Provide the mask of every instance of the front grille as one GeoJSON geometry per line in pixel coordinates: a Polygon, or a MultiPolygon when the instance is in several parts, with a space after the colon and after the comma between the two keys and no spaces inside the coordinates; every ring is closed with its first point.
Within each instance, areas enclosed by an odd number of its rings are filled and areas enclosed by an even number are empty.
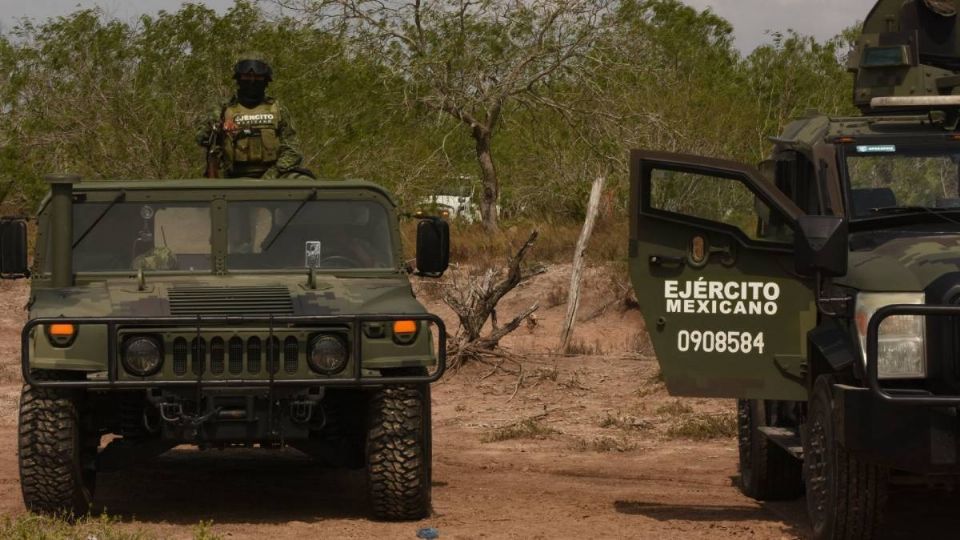
{"type": "Polygon", "coordinates": [[[249,374],[258,374],[261,369],[261,363],[262,347],[261,340],[257,337],[254,336],[249,340],[247,345],[248,359],[247,369],[249,374]]]}
{"type": "Polygon", "coordinates": [[[208,315],[277,316],[293,315],[293,304],[287,287],[176,287],[169,290],[169,302],[171,315],[180,316],[208,315]]]}
{"type": "Polygon", "coordinates": [[[194,338],[191,343],[191,363],[192,373],[195,375],[199,375],[203,374],[205,370],[207,346],[205,339],[201,338],[194,338]]]}
{"type": "Polygon", "coordinates": [[[281,353],[280,340],[275,336],[268,338],[268,344],[266,352],[267,368],[268,373],[272,374],[276,374],[279,370],[280,357],[281,353]]]}
{"type": "Polygon", "coordinates": [[[297,332],[293,334],[285,333],[271,336],[249,332],[241,332],[230,335],[187,335],[171,336],[172,341],[168,343],[173,374],[179,377],[203,377],[222,378],[226,377],[274,375],[293,375],[309,371],[306,361],[309,339],[313,331],[297,332]]]}
{"type": "Polygon", "coordinates": [[[173,353],[173,370],[176,375],[184,375],[187,371],[187,359],[189,351],[187,341],[184,337],[179,337],[174,340],[172,349],[173,353]]]}
{"type": "Polygon", "coordinates": [[[235,336],[229,340],[229,372],[234,375],[241,374],[243,367],[243,341],[239,336],[235,336]]]}
{"type": "Polygon", "coordinates": [[[224,340],[220,337],[215,337],[211,340],[210,349],[210,369],[212,374],[219,375],[224,372],[225,350],[224,340]]]}
{"type": "Polygon", "coordinates": [[[288,373],[296,373],[298,368],[299,346],[298,340],[292,336],[288,336],[284,342],[284,370],[288,373]]]}

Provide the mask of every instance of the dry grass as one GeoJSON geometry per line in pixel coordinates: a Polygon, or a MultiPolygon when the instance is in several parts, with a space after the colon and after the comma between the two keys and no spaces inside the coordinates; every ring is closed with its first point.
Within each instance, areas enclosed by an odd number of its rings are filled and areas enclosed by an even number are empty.
{"type": "Polygon", "coordinates": [[[558,431],[548,426],[544,425],[540,419],[536,418],[528,418],[509,425],[496,428],[482,435],[480,439],[482,443],[500,442],[509,440],[520,439],[542,439],[558,433],[558,431]]]}
{"type": "Polygon", "coordinates": [[[551,288],[544,297],[543,302],[543,306],[546,310],[566,303],[568,299],[568,288],[563,285],[558,283],[551,288]]]}
{"type": "Polygon", "coordinates": [[[595,340],[592,344],[580,339],[573,338],[567,346],[565,353],[569,355],[582,356],[596,356],[601,355],[605,352],[599,339],[595,340]]]}
{"type": "Polygon", "coordinates": [[[636,392],[637,397],[644,398],[665,391],[665,385],[660,371],[658,370],[655,375],[646,378],[636,392]]]}
{"type": "MultiPolygon", "coordinates": [[[[88,516],[78,519],[69,519],[62,517],[25,514],[17,516],[6,516],[0,519],[0,539],[25,539],[116,540],[148,540],[160,537],[142,530],[125,525],[117,518],[105,515],[97,516],[88,516]]],[[[192,536],[195,540],[218,540],[223,537],[212,530],[212,522],[201,522],[193,527],[192,536]]]]}
{"type": "Polygon", "coordinates": [[[599,427],[607,429],[618,429],[626,431],[641,431],[650,429],[653,427],[650,422],[618,411],[616,414],[612,413],[607,413],[599,422],[599,427]]]}
{"type": "Polygon", "coordinates": [[[637,389],[636,396],[640,398],[643,398],[654,395],[664,390],[664,385],[644,385],[637,389]]]}
{"type": "Polygon", "coordinates": [[[674,438],[681,438],[701,441],[715,439],[737,437],[737,419],[735,414],[731,413],[722,414],[697,416],[689,416],[681,418],[667,428],[667,436],[674,438]]]}
{"type": "MultiPolygon", "coordinates": [[[[541,232],[532,254],[531,261],[568,263],[572,260],[574,248],[582,226],[582,222],[555,223],[532,220],[516,220],[501,223],[501,231],[494,235],[489,234],[479,223],[471,224],[451,222],[451,263],[470,264],[480,261],[492,261],[505,258],[505,254],[515,252],[529,236],[531,230],[536,229],[541,232]]],[[[602,220],[596,224],[587,253],[589,262],[623,261],[627,260],[628,223],[626,218],[614,220],[602,220]]],[[[401,227],[406,259],[415,258],[416,230],[417,220],[404,220],[401,227]]]]}
{"type": "Polygon", "coordinates": [[[591,451],[600,453],[619,452],[628,452],[636,449],[638,444],[624,437],[617,438],[606,436],[601,436],[590,440],[581,438],[575,440],[571,447],[572,450],[579,452],[586,452],[591,451]]]}
{"type": "Polygon", "coordinates": [[[558,381],[558,386],[567,390],[581,390],[586,391],[590,389],[583,382],[581,378],[581,370],[575,370],[570,373],[569,378],[558,381]]]}
{"type": "Polygon", "coordinates": [[[525,376],[525,379],[529,381],[545,381],[557,382],[559,378],[559,370],[555,367],[538,367],[529,374],[525,376]]]}
{"type": "Polygon", "coordinates": [[[677,400],[660,406],[655,411],[657,415],[673,417],[681,416],[693,413],[695,409],[680,400],[677,400]]]}
{"type": "Polygon", "coordinates": [[[651,340],[649,334],[644,330],[639,330],[628,338],[624,350],[642,357],[654,357],[654,352],[651,340]]]}

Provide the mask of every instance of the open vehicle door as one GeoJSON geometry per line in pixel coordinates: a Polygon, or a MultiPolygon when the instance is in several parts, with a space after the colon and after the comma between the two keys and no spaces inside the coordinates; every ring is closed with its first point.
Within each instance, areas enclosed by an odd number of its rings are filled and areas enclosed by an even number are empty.
{"type": "Polygon", "coordinates": [[[672,153],[635,151],[631,155],[631,204],[630,275],[669,391],[673,395],[789,400],[806,400],[804,373],[807,332],[816,325],[817,314],[812,280],[796,275],[793,254],[794,226],[802,211],[754,167],[733,162],[672,153]]]}

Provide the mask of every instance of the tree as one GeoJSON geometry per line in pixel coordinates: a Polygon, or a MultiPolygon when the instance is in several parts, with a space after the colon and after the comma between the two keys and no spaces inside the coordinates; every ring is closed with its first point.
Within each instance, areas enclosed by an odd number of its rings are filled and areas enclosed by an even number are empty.
{"type": "Polygon", "coordinates": [[[278,0],[281,6],[294,8],[313,16],[316,22],[338,28],[362,48],[381,58],[382,62],[409,85],[409,104],[447,115],[465,127],[473,141],[482,184],[480,208],[484,225],[490,232],[498,229],[498,205],[501,187],[494,156],[494,138],[507,105],[512,102],[537,103],[540,92],[561,70],[571,70],[589,49],[599,33],[609,0],[440,0],[385,3],[378,0],[278,0]]]}
{"type": "Polygon", "coordinates": [[[788,122],[809,110],[814,110],[827,114],[858,114],[851,100],[853,93],[853,77],[846,72],[845,60],[855,44],[860,28],[848,28],[839,35],[822,43],[792,31],[772,34],[772,42],[758,47],[744,60],[743,69],[745,76],[743,85],[752,97],[757,116],[756,131],[756,155],[763,155],[768,147],[767,137],[778,134],[788,122]]]}

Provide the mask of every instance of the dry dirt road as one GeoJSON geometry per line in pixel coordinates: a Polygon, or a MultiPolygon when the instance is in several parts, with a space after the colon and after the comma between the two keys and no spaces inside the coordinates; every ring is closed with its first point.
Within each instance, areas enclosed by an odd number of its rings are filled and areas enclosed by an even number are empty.
{"type": "MultiPolygon", "coordinates": [[[[536,326],[522,329],[507,344],[524,355],[522,385],[515,374],[491,371],[485,364],[465,367],[434,386],[434,511],[432,517],[416,523],[381,523],[367,520],[361,473],[321,469],[294,452],[174,450],[145,467],[99,476],[97,503],[125,521],[125,527],[163,537],[190,538],[199,520],[213,520],[213,532],[228,538],[415,538],[419,527],[437,527],[442,538],[808,538],[809,532],[803,500],[783,503],[758,503],[740,495],[734,486],[737,473],[736,443],[729,433],[734,409],[732,402],[717,400],[677,400],[668,396],[657,379],[657,367],[642,339],[642,320],[635,311],[601,310],[604,286],[596,285],[582,312],[588,320],[579,329],[586,355],[565,358],[539,353],[552,348],[563,306],[543,306],[536,326]],[[718,436],[701,442],[688,436],[718,436]]],[[[17,337],[26,291],[22,285],[2,284],[0,292],[0,515],[23,514],[16,459],[17,337]]],[[[956,538],[958,497],[943,493],[900,491],[893,496],[885,538],[956,538]]],[[[549,299],[564,276],[548,274],[517,292],[504,306],[504,315],[535,300],[549,299]]],[[[517,364],[505,363],[504,368],[515,371],[517,364]]]]}

